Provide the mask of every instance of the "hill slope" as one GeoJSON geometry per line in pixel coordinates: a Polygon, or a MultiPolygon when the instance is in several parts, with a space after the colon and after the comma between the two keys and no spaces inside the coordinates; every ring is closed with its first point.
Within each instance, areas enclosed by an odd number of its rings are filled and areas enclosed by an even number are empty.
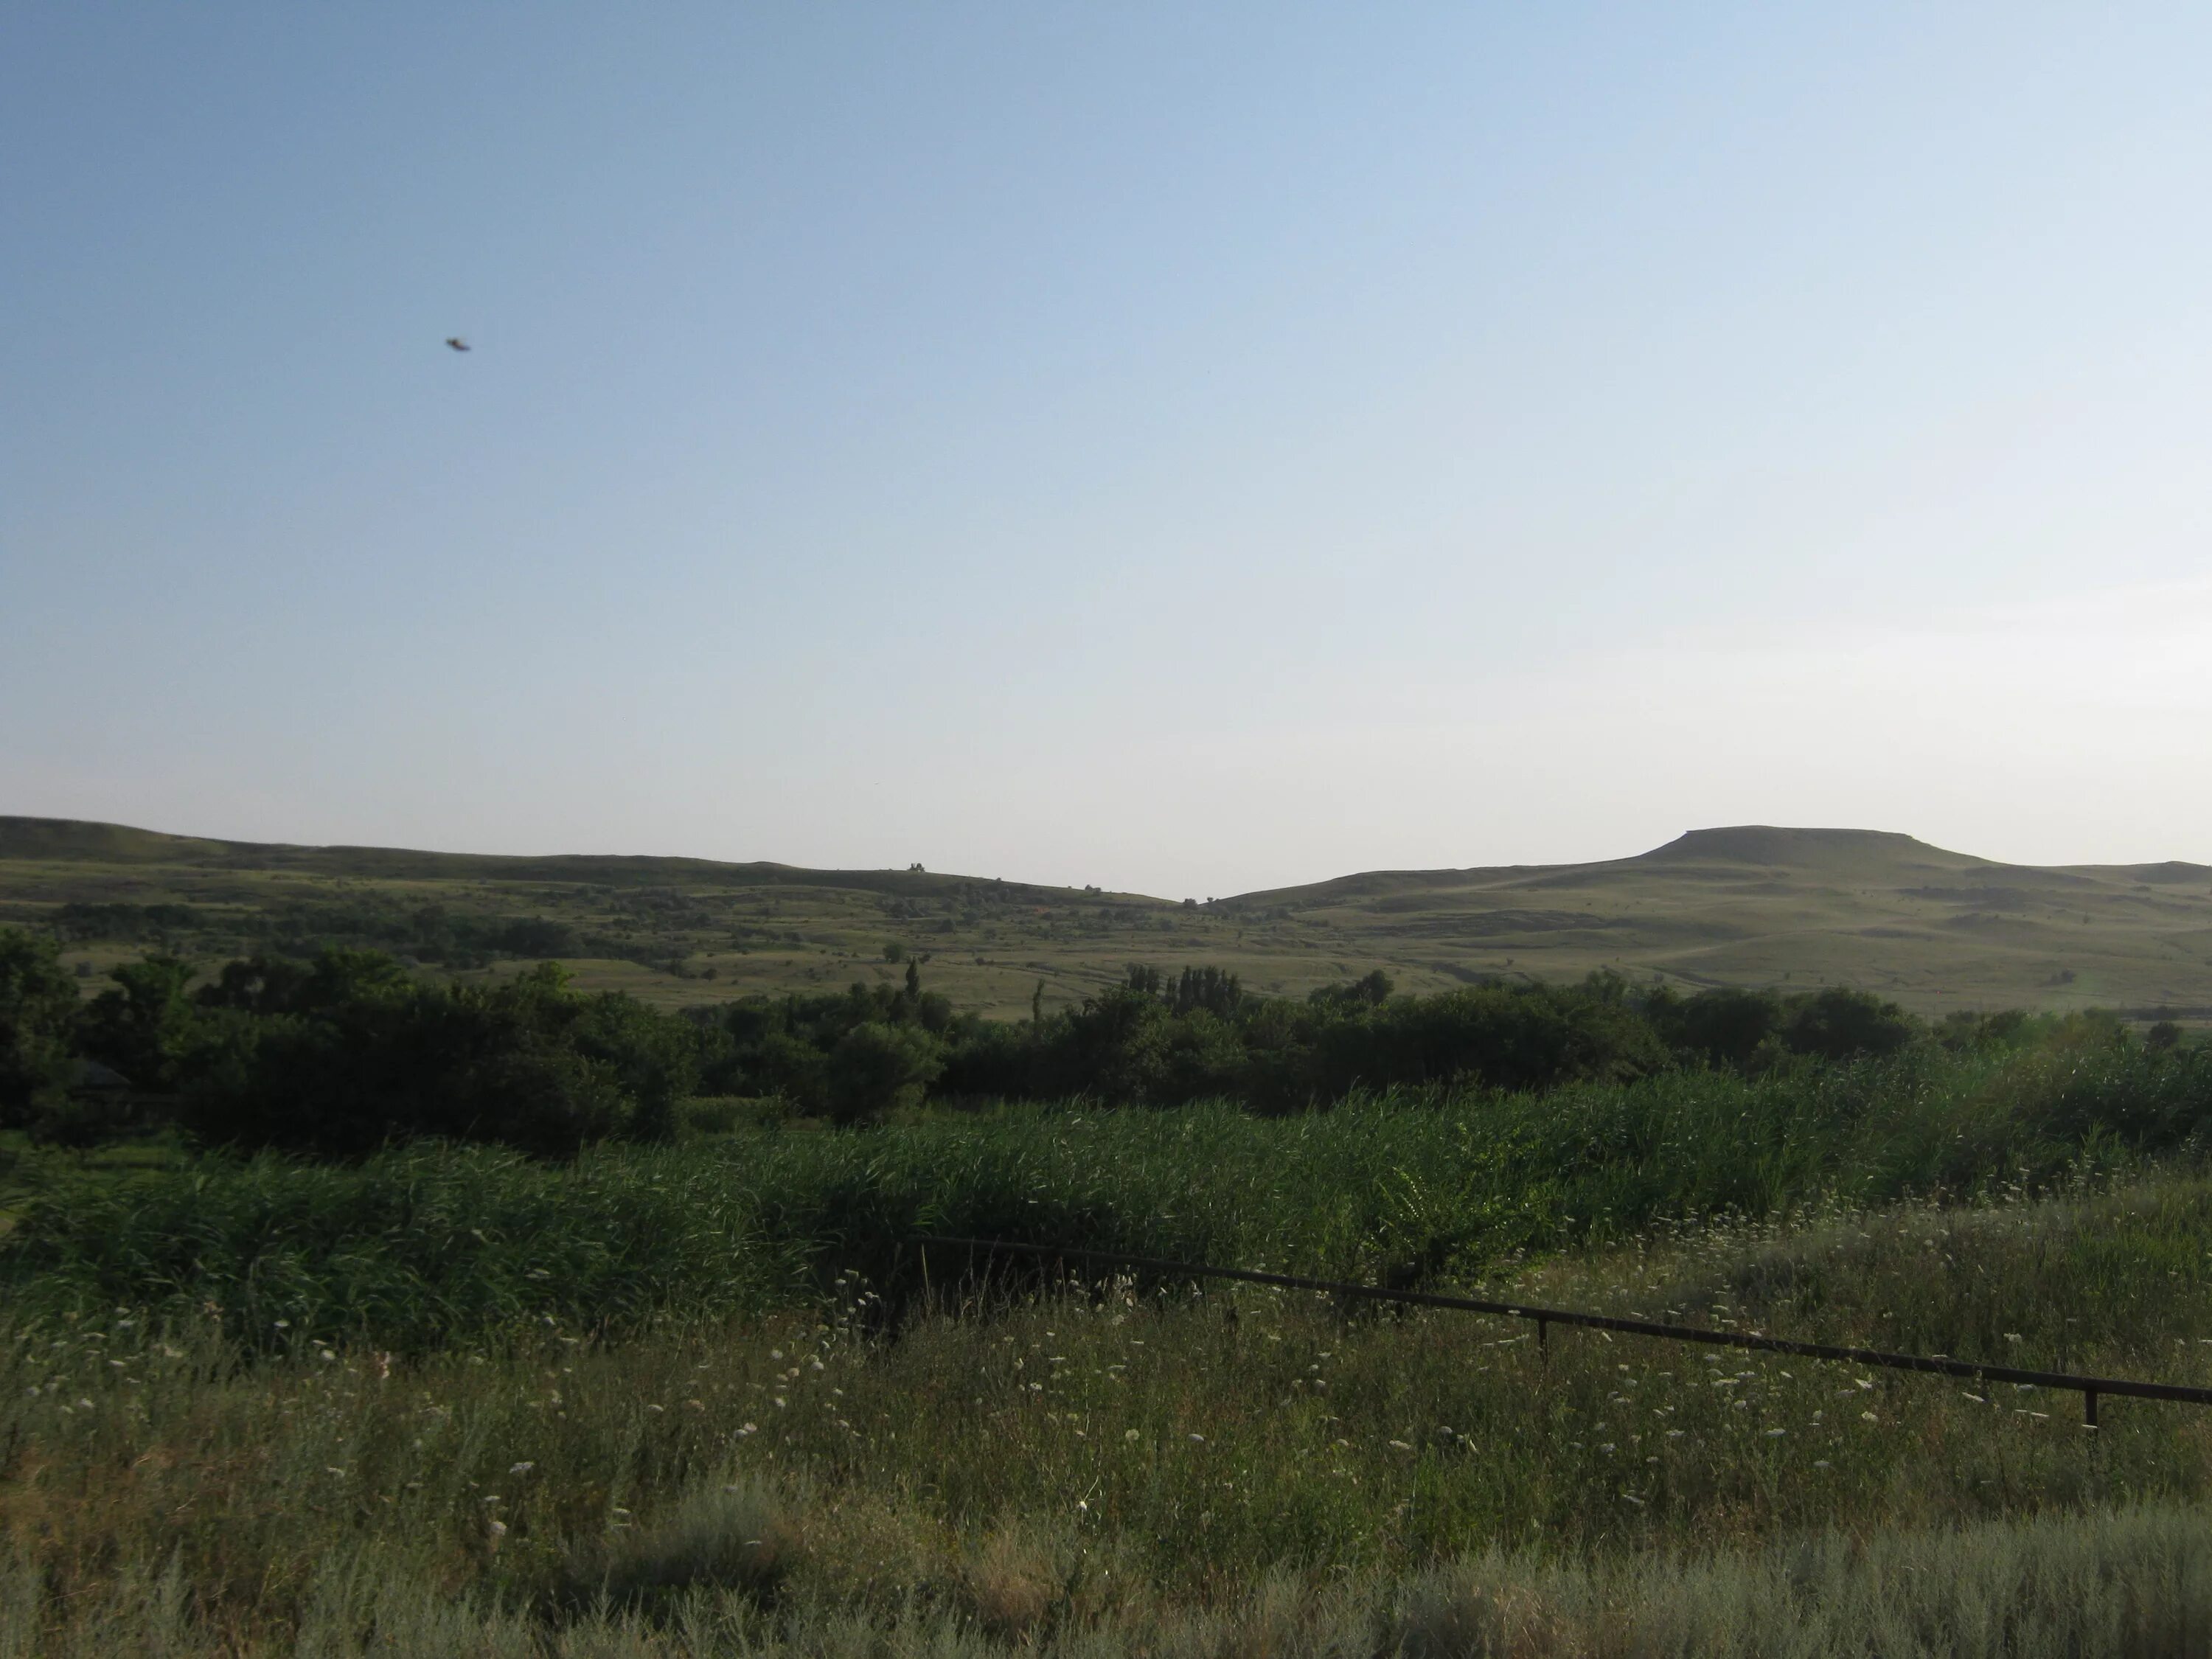
{"type": "Polygon", "coordinates": [[[1413,990],[1505,974],[1565,978],[1601,968],[1696,986],[1856,983],[1923,1010],[1996,1006],[2171,1007],[2212,1018],[2212,868],[2186,864],[2051,868],[2002,865],[1886,832],[1746,826],[1698,830],[1638,856],[1583,865],[1370,872],[1189,907],[1152,898],[911,871],[815,871],[775,864],[587,855],[516,857],[216,842],[62,820],[0,817],[0,921],[61,926],[88,973],[158,940],[197,957],[331,940],[380,945],[455,974],[511,971],[516,957],[557,954],[589,985],[619,987],[666,1002],[718,1000],[744,991],[826,988],[903,972],[894,955],[927,955],[927,981],[965,1006],[1024,1012],[1037,983],[1055,1005],[1118,977],[1127,963],[1226,965],[1259,990],[1292,994],[1382,966],[1413,990]]]}
{"type": "Polygon", "coordinates": [[[1399,959],[1447,971],[1569,973],[1602,966],[1689,985],[1853,983],[1926,1009],[2006,1003],[2045,1006],[2212,1006],[2212,867],[2185,864],[2052,868],[2003,865],[1886,832],[1741,826],[1695,831],[1638,857],[1584,865],[1369,874],[1237,898],[1230,907],[1247,917],[1279,917],[1334,938],[1392,941],[1399,959]]]}

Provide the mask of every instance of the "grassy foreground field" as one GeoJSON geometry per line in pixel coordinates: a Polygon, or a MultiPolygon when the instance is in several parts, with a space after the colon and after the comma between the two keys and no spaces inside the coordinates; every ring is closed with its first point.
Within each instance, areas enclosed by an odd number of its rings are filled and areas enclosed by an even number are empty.
{"type": "MultiPolygon", "coordinates": [[[[1540,1356],[1520,1330],[1462,1316],[1346,1320],[1316,1297],[1155,1292],[1129,1283],[938,1303],[886,1331],[866,1286],[848,1277],[818,1305],[752,1319],[668,1322],[610,1345],[555,1328],[414,1360],[303,1340],[282,1358],[249,1360],[208,1321],[108,1316],[14,1328],[0,1343],[0,1653],[367,1654],[1064,1653],[1067,1654],[2196,1654],[2212,1636],[2212,1425],[2179,1407],[2117,1406],[2093,1436],[2067,1399],[1577,1335],[1540,1356]]],[[[2211,1184],[2179,1175],[2069,1197],[1669,1231],[1519,1276],[1547,1297],[1607,1307],[1665,1305],[1860,1341],[1993,1322],[2039,1352],[2107,1370],[2202,1378],[2212,1325],[2211,1184]]]]}
{"type": "Polygon", "coordinates": [[[340,1167],[140,1151],[124,1164],[11,1147],[6,1176],[19,1221],[0,1258],[0,1655],[136,1650],[183,1655],[1257,1654],[2198,1654],[2212,1638],[2212,1416],[2182,1407],[2112,1401],[2091,1432],[2072,1397],[1565,1332],[1540,1352],[1524,1328],[1454,1313],[1349,1317],[1326,1297],[991,1273],[902,1242],[923,1227],[1497,1288],[1546,1301],[1826,1340],[2192,1382],[2212,1382],[2212,1181],[2202,1170],[2212,1074],[2203,1051],[2066,1040],[1735,1079],[1691,1072],[1536,1096],[1402,1095],[1279,1120],[1208,1108],[1107,1114],[1073,1106],[908,1120],[859,1132],[747,1129],[670,1149],[604,1151],[554,1167],[495,1151],[422,1146],[340,1167]]]}
{"type": "Polygon", "coordinates": [[[1374,873],[1201,903],[914,871],[807,871],[786,866],[617,857],[520,858],[222,842],[61,820],[0,817],[0,924],[63,927],[87,972],[97,974],[158,940],[201,960],[333,941],[422,954],[439,971],[465,975],[511,971],[520,952],[568,960],[586,989],[620,989],[667,1006],[898,977],[885,950],[930,957],[929,981],[961,1007],[1005,1017],[1026,1013],[1040,982],[1047,1007],[1061,1007],[1120,979],[1127,963],[1224,967],[1260,993],[1293,995],[1385,968],[1406,991],[1432,991],[1492,975],[1571,979],[1602,967],[1679,987],[1857,985],[1925,1013],[1998,1006],[2171,1010],[2189,1024],[2212,1020],[2212,869],[2190,864],[2029,869],[1944,851],[1897,834],[1745,828],[1699,831],[1638,857],[1575,866],[1374,873]]]}

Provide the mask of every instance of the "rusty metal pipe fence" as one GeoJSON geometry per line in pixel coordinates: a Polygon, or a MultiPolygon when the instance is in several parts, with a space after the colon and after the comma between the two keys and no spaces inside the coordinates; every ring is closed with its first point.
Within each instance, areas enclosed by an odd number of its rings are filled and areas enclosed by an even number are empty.
{"type": "Polygon", "coordinates": [[[925,1236],[908,1241],[921,1249],[939,1248],[1066,1262],[1081,1262],[1188,1279],[1222,1279],[1369,1301],[1464,1311],[1534,1322],[1539,1345],[1547,1348],[1549,1326],[1559,1325],[1972,1380],[2078,1392],[2083,1396],[2085,1427],[2098,1428],[2100,1398],[2105,1395],[2212,1405],[2212,1388],[2051,1371],[1820,1343],[1531,1304],[1334,1281],[1298,1275],[1177,1261],[1125,1254],[1003,1241],[925,1236]]]}

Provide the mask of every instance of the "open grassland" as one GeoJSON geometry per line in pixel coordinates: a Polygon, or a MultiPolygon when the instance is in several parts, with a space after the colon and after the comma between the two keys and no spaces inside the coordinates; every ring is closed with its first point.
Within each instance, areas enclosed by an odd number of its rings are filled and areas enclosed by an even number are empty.
{"type": "MultiPolygon", "coordinates": [[[[2198,1653],[2212,1633],[2212,1422],[2187,1408],[2116,1401],[2092,1434],[2063,1397],[1573,1334],[1539,1353],[1523,1329],[1459,1314],[1346,1319],[1323,1298],[1273,1291],[1200,1296],[1168,1287],[944,1285],[888,1323],[870,1286],[845,1274],[809,1304],[750,1317],[668,1319],[611,1343],[559,1324],[414,1358],[303,1339],[279,1356],[244,1354],[211,1316],[117,1314],[15,1325],[0,1341],[0,1653],[348,1654],[1069,1653],[1545,1655],[2198,1653]]],[[[1973,1206],[1826,1210],[1795,1220],[1673,1227],[1512,1275],[1543,1294],[1866,1341],[2001,1345],[2099,1370],[2197,1379],[2212,1374],[2212,1184],[2184,1172],[2033,1200],[2001,1191],[1973,1206]]]]}
{"type": "MultiPolygon", "coordinates": [[[[477,979],[508,971],[527,958],[565,960],[582,990],[621,990],[665,1006],[719,1001],[750,993],[840,989],[855,979],[896,981],[885,946],[930,958],[932,982],[964,1007],[1003,1015],[1026,1013],[1041,981],[1049,1006],[1060,1007],[1119,979],[1127,960],[1208,961],[1235,942],[1236,930],[1197,908],[1136,896],[909,872],[831,872],[689,860],[580,857],[532,860],[355,848],[299,848],[204,842],[102,826],[0,817],[0,925],[63,926],[88,981],[156,942],[207,962],[260,950],[360,944],[421,957],[429,971],[477,979]],[[502,924],[550,923],[552,932],[515,950],[495,941],[502,924]],[[64,921],[70,906],[93,912],[80,926],[64,921]]],[[[1288,939],[1240,956],[1270,980],[1302,987],[1336,976],[1288,939]]],[[[1361,957],[1356,974],[1381,964],[1361,957]]]]}
{"type": "Polygon", "coordinates": [[[929,957],[930,983],[965,1010],[1024,1014],[1040,982],[1048,1007],[1062,1006],[1118,980],[1127,963],[1224,967],[1256,992],[1295,995],[1383,967],[1408,991],[1436,990],[1491,975],[1574,978],[1601,967],[1684,987],[1857,985],[1926,1013],[1991,1006],[2177,1011],[2186,1022],[2212,1019],[2212,868],[2186,864],[2044,869],[2002,865],[1884,834],[1747,829],[1698,832],[1643,856],[1588,865],[1368,874],[1202,903],[913,871],[834,872],[681,859],[518,858],[217,842],[53,820],[0,817],[0,923],[53,925],[69,906],[112,908],[73,927],[72,957],[94,975],[158,939],[208,961],[264,948],[330,941],[425,953],[434,971],[475,976],[509,970],[519,955],[553,955],[573,964],[585,989],[622,989],[666,1006],[898,976],[885,951],[929,957]],[[495,943],[516,923],[550,923],[552,931],[495,943]]]}
{"type": "Polygon", "coordinates": [[[2109,1397],[2094,1431],[2073,1395],[1573,1331],[1444,1312],[1347,1310],[1324,1295],[1057,1273],[914,1243],[917,1232],[969,1234],[1434,1286],[1808,1340],[2212,1386],[2212,1049],[2140,1042],[2078,1019],[1957,1052],[1928,1042],[1850,1065],[1792,1060],[1754,1077],[1692,1069],[1529,1094],[1405,1091],[1277,1118],[1223,1108],[911,1109],[868,1127],[730,1127],[667,1146],[598,1146],[564,1164],[428,1141],[343,1164],[192,1152],[154,1140],[83,1154],[15,1139],[1,1146],[0,1656],[118,1650],[188,1656],[895,1654],[1533,1656],[2201,1654],[2212,1635],[2212,1413],[2109,1397]]]}

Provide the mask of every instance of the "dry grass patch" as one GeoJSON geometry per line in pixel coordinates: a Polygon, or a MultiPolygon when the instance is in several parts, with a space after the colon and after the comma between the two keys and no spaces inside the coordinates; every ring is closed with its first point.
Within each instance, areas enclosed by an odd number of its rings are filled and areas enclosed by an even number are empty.
{"type": "Polygon", "coordinates": [[[785,1503],[757,1478],[739,1476],[695,1487],[678,1495],[653,1518],[640,1524],[622,1524],[570,1552],[565,1576],[569,1601],[627,1610],[656,1611],[685,1593],[701,1589],[732,1590],[764,1601],[798,1563],[802,1549],[798,1528],[787,1515],[785,1503]]]}

